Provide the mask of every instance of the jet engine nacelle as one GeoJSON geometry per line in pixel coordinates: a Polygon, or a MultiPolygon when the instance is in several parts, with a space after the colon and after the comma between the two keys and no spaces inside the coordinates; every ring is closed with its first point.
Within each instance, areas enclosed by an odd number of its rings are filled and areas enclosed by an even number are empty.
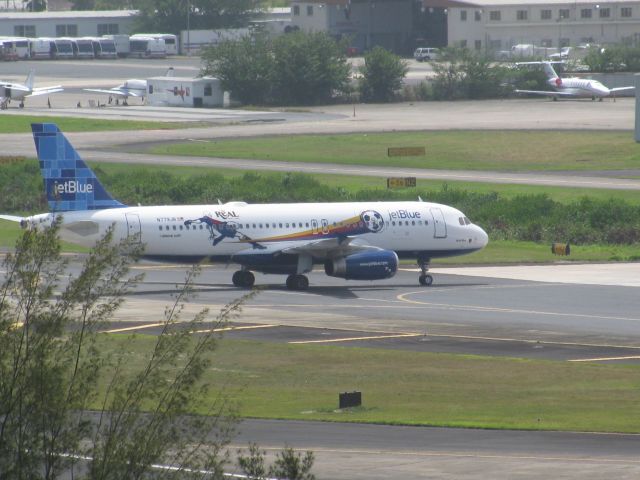
{"type": "Polygon", "coordinates": [[[386,250],[378,250],[374,251],[367,251],[346,256],[334,259],[330,259],[325,262],[325,272],[327,275],[351,280],[376,280],[390,278],[394,276],[398,268],[398,256],[394,251],[386,250]]]}

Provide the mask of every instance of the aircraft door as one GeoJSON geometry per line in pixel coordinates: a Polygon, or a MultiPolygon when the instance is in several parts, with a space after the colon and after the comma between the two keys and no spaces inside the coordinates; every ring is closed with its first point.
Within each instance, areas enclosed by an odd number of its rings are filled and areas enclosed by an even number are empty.
{"type": "Polygon", "coordinates": [[[430,211],[434,224],[434,238],[447,238],[447,229],[445,219],[442,210],[439,208],[431,208],[430,211]]]}
{"type": "Polygon", "coordinates": [[[139,244],[141,241],[141,226],[139,216],[138,214],[130,213],[125,214],[127,226],[127,238],[136,237],[138,242],[139,244]]]}

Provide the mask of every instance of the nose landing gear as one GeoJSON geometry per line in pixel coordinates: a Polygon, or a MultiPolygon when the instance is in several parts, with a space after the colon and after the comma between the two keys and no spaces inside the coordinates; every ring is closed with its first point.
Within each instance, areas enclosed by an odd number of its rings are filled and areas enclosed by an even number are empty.
{"type": "Polygon", "coordinates": [[[421,274],[419,277],[419,281],[420,285],[424,286],[428,286],[432,285],[433,281],[433,277],[427,273],[429,269],[430,258],[422,255],[418,255],[417,263],[421,270],[421,274]]]}

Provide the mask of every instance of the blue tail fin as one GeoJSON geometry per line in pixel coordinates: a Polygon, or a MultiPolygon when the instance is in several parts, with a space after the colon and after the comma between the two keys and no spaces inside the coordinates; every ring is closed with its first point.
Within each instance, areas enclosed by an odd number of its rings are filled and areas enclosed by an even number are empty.
{"type": "Polygon", "coordinates": [[[80,157],[73,147],[55,124],[41,123],[33,123],[32,127],[33,135],[50,210],[58,212],[84,210],[94,210],[125,207],[126,206],[111,197],[101,184],[93,172],[80,157]]]}

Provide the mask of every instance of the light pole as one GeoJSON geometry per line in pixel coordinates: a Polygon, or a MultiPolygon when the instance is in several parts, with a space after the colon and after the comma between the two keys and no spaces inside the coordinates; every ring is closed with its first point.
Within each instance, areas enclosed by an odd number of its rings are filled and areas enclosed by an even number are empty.
{"type": "Polygon", "coordinates": [[[191,56],[190,35],[190,13],[191,5],[190,0],[188,0],[187,3],[187,16],[186,20],[187,34],[187,40],[186,42],[187,46],[186,51],[187,49],[187,56],[191,56]]]}

